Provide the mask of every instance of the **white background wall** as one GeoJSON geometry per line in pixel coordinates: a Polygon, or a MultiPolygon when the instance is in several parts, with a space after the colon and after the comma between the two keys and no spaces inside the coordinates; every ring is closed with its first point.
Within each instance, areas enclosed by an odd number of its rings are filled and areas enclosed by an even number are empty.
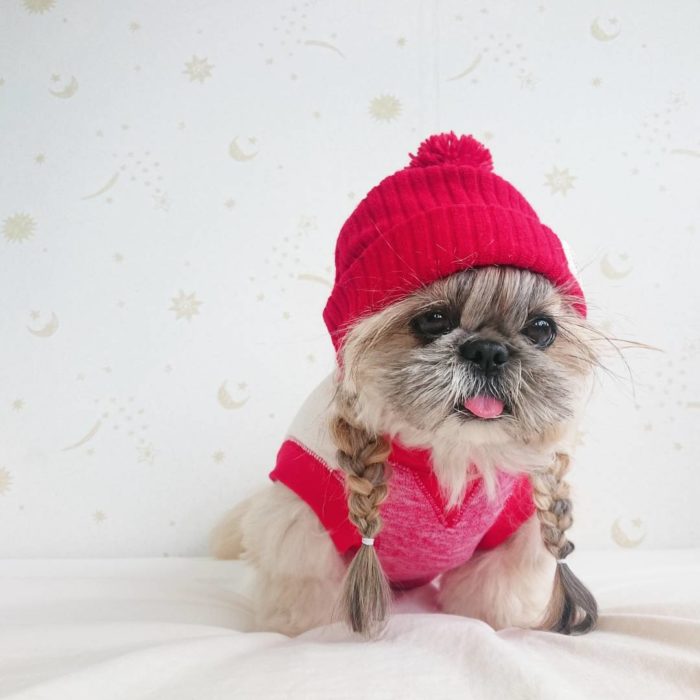
{"type": "Polygon", "coordinates": [[[582,431],[576,469],[577,543],[584,547],[697,545],[699,529],[698,241],[700,237],[700,97],[698,84],[700,5],[696,2],[541,2],[272,1],[89,2],[77,0],[1,0],[0,16],[0,556],[201,555],[210,525],[223,510],[265,480],[282,436],[301,399],[333,365],[332,349],[320,316],[332,277],[333,242],[343,221],[372,185],[403,165],[425,135],[445,129],[474,134],[491,148],[496,170],[522,190],[544,220],[572,244],[595,320],[610,334],[651,343],[663,351],[629,351],[633,383],[620,360],[608,360],[618,379],[603,376],[582,431]]]}

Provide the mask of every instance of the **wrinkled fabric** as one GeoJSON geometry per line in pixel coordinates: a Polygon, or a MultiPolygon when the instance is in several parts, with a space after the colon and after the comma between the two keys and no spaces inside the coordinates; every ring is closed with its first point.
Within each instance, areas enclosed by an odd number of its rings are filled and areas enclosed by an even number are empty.
{"type": "Polygon", "coordinates": [[[250,623],[250,573],[242,563],[193,559],[91,560],[9,560],[0,562],[0,697],[16,700],[142,700],[213,700],[239,698],[326,700],[334,698],[463,698],[523,700],[601,699],[670,700],[700,697],[700,550],[579,552],[573,555],[576,571],[597,595],[601,608],[600,629],[581,638],[513,629],[496,632],[482,622],[434,612],[434,588],[426,586],[401,595],[382,638],[366,643],[337,623],[291,638],[278,634],[245,632],[250,623]]]}

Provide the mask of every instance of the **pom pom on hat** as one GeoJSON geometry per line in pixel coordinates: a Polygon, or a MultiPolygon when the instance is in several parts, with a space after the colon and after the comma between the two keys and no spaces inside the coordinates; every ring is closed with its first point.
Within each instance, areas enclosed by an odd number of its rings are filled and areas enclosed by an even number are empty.
{"type": "Polygon", "coordinates": [[[410,154],[411,160],[407,168],[443,165],[468,166],[489,172],[493,170],[493,165],[491,155],[488,149],[470,135],[456,136],[453,131],[445,133],[433,135],[423,141],[419,147],[417,154],[410,154]]]}

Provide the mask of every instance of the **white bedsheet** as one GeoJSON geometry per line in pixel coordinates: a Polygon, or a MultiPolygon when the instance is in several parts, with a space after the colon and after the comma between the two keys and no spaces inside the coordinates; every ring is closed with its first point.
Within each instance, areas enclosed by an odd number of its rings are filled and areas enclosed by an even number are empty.
{"type": "Polygon", "coordinates": [[[481,622],[431,612],[432,590],[426,587],[402,597],[382,639],[368,643],[355,639],[338,623],[291,639],[279,634],[246,632],[250,608],[245,592],[250,577],[242,564],[201,559],[87,560],[12,560],[0,562],[0,697],[43,700],[109,700],[117,698],[179,699],[260,698],[480,698],[556,700],[571,698],[646,698],[657,700],[700,697],[700,550],[576,553],[571,564],[596,593],[602,610],[599,630],[582,638],[510,629],[497,633],[481,622]]]}

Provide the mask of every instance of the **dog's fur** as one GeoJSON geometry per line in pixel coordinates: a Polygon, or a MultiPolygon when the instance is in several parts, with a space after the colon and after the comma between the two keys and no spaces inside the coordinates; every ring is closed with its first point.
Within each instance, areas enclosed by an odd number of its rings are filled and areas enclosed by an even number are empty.
{"type": "MultiPolygon", "coordinates": [[[[595,601],[564,563],[556,564],[573,549],[564,533],[571,523],[571,504],[564,479],[577,420],[597,358],[594,349],[596,333],[574,308],[575,302],[538,274],[507,267],[488,267],[453,274],[361,320],[349,329],[341,349],[335,389],[332,432],[339,450],[337,463],[347,472],[349,481],[368,478],[378,513],[386,490],[381,454],[385,437],[398,438],[405,446],[431,449],[435,473],[450,507],[460,502],[466,490],[470,462],[477,467],[492,493],[497,469],[528,473],[532,482],[537,513],[500,547],[475,554],[468,562],[439,578],[439,600],[443,611],[478,618],[497,628],[515,626],[581,633],[595,625],[595,601]],[[484,339],[504,344],[509,354],[508,361],[490,377],[459,353],[465,341],[484,339]],[[486,394],[502,399],[507,411],[497,419],[481,420],[460,409],[467,398],[486,394]],[[537,347],[522,331],[538,316],[553,320],[557,335],[549,347],[537,347]],[[435,309],[451,319],[450,331],[427,338],[416,330],[415,319],[435,309]]],[[[283,485],[271,484],[233,510],[212,534],[212,552],[220,558],[245,558],[256,568],[256,628],[295,634],[332,620],[346,578],[346,614],[360,632],[371,628],[366,598],[371,590],[379,591],[383,584],[373,548],[364,546],[349,569],[310,507],[283,485]]],[[[354,518],[352,506],[349,512],[364,536],[374,536],[380,527],[380,518],[354,518]]]]}

